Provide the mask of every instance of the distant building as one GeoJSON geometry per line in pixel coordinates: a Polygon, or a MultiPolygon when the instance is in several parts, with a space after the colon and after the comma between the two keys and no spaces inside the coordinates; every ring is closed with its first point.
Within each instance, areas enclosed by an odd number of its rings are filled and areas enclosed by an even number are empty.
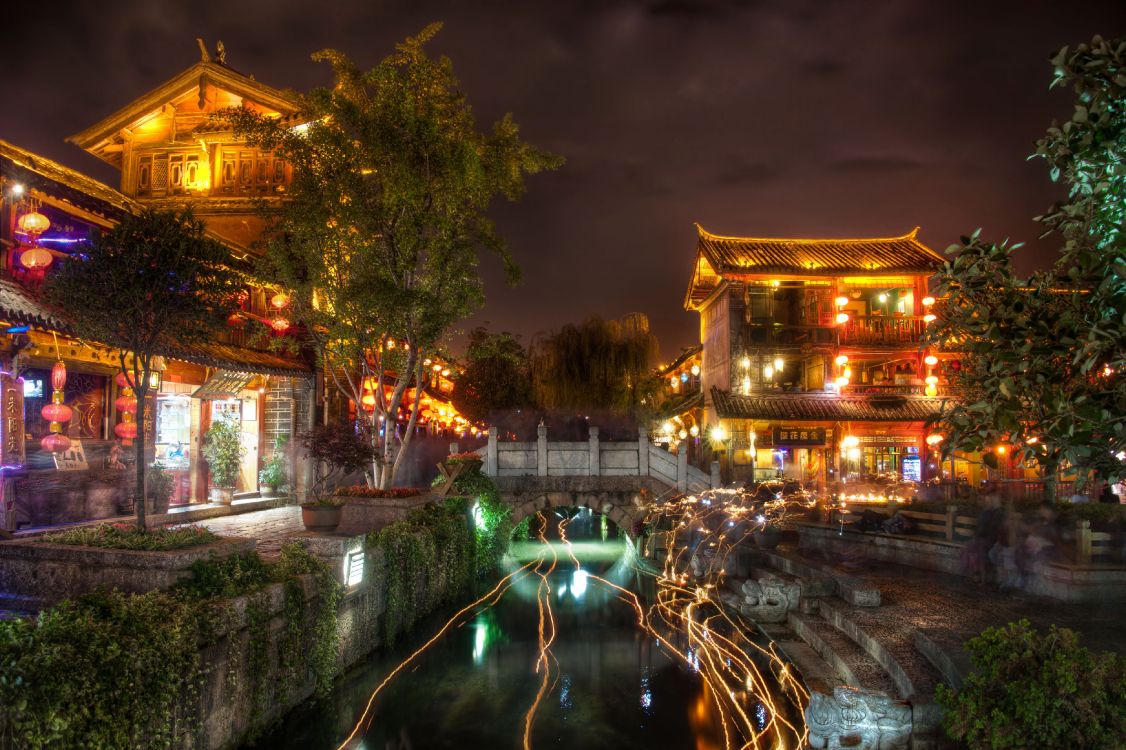
{"type": "Polygon", "coordinates": [[[922,338],[930,304],[927,283],[944,258],[917,239],[917,230],[898,237],[863,239],[788,239],[718,236],[698,227],[696,259],[684,306],[700,314],[699,413],[690,418],[698,427],[699,439],[721,461],[726,480],[762,479],[783,476],[823,487],[839,479],[881,475],[896,479],[923,480],[938,473],[938,465],[925,440],[924,420],[939,412],[947,368],[959,366],[952,355],[923,351],[922,338]]]}

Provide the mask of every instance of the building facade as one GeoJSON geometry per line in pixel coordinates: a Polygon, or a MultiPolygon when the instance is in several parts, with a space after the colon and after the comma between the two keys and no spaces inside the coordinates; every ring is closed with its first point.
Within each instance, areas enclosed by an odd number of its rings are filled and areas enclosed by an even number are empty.
{"type": "Polygon", "coordinates": [[[695,265],[684,305],[700,316],[699,408],[690,419],[700,425],[699,438],[721,461],[728,482],[785,477],[822,489],[842,481],[875,479],[921,481],[937,475],[941,468],[927,439],[924,421],[939,411],[949,368],[959,366],[954,356],[923,350],[922,339],[933,301],[926,282],[944,259],[920,241],[916,231],[890,238],[813,240],[720,236],[699,227],[695,265]]]}

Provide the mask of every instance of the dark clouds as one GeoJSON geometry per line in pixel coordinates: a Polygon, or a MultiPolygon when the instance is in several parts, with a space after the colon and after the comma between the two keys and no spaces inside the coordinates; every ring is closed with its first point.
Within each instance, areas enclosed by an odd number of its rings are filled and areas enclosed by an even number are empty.
{"type": "MultiPolygon", "coordinates": [[[[5,72],[0,78],[0,136],[109,181],[117,176],[62,140],[198,60],[194,37],[224,41],[231,65],[270,84],[304,89],[327,81],[327,68],[309,62],[308,53],[332,45],[370,66],[396,42],[434,19],[447,23],[434,48],[451,57],[482,123],[512,110],[528,139],[569,158],[561,172],[533,177],[523,203],[499,205],[494,213],[524,268],[524,285],[505,289],[496,263],[486,262],[490,304],[476,319],[528,335],[594,313],[614,317],[634,310],[648,313],[668,355],[695,338],[697,321],[680,308],[692,261],[695,221],[720,234],[835,236],[901,233],[921,224],[923,239],[940,249],[979,225],[991,236],[1030,239],[1038,233],[1031,219],[1057,196],[1041,165],[1025,161],[1033,140],[1069,106],[1066,94],[1049,94],[1047,55],[1062,44],[1123,32],[1126,10],[1120,1],[1086,2],[1062,11],[1057,2],[885,2],[652,0],[648,2],[357,2],[104,0],[67,6],[20,4],[10,28],[36,31],[6,35],[5,72]]],[[[1050,253],[1050,245],[1032,242],[1022,262],[1029,268],[1050,253]]]]}

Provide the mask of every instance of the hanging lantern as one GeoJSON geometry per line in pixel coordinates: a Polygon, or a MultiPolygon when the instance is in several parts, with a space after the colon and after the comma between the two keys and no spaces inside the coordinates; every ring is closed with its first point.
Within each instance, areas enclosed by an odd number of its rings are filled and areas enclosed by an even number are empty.
{"type": "Polygon", "coordinates": [[[47,217],[35,210],[33,210],[20,216],[17,223],[19,230],[35,238],[50,228],[50,222],[47,217]]]}
{"type": "Polygon", "coordinates": [[[131,421],[131,415],[125,414],[122,421],[115,426],[115,434],[122,439],[122,445],[127,446],[132,445],[132,440],[136,438],[137,434],[137,427],[136,423],[131,421]]]}
{"type": "Polygon", "coordinates": [[[369,410],[373,409],[376,403],[375,397],[373,393],[368,392],[363,395],[361,401],[362,404],[365,409],[369,410]]]}
{"type": "Polygon", "coordinates": [[[277,333],[283,333],[289,329],[291,324],[287,319],[280,317],[273,319],[270,325],[277,333]]]}
{"type": "Polygon", "coordinates": [[[279,292],[271,297],[271,304],[274,308],[279,309],[286,307],[289,303],[289,299],[287,295],[279,292]]]}
{"type": "Polygon", "coordinates": [[[835,299],[835,303],[837,307],[842,307],[846,306],[849,302],[848,298],[844,296],[840,296],[835,299]]]}
{"type": "Polygon", "coordinates": [[[932,306],[936,301],[933,296],[926,296],[922,298],[921,302],[923,306],[928,307],[932,306]]]}
{"type": "Polygon", "coordinates": [[[928,445],[934,446],[940,443],[944,440],[944,436],[939,433],[934,433],[927,435],[925,440],[928,445]]]}
{"type": "Polygon", "coordinates": [[[69,449],[71,445],[70,439],[60,433],[50,433],[40,440],[40,445],[43,450],[52,453],[60,453],[69,449]]]}
{"type": "Polygon", "coordinates": [[[933,385],[926,385],[924,389],[924,394],[928,397],[932,398],[937,396],[938,391],[937,386],[933,385]]]}
{"type": "Polygon", "coordinates": [[[41,411],[41,415],[49,422],[49,434],[43,438],[40,446],[51,453],[64,451],[70,447],[70,441],[63,433],[63,423],[69,421],[73,414],[72,410],[63,403],[65,398],[66,369],[64,361],[58,360],[52,369],[51,379],[52,387],[52,396],[51,403],[44,406],[41,411]]]}
{"type": "Polygon", "coordinates": [[[844,312],[839,312],[836,317],[836,322],[839,324],[843,324],[848,322],[850,318],[849,314],[844,312]]]}
{"type": "Polygon", "coordinates": [[[924,358],[924,362],[927,366],[932,367],[938,364],[938,360],[937,356],[933,355],[928,355],[924,358]]]}
{"type": "Polygon", "coordinates": [[[130,446],[137,433],[137,425],[134,421],[133,415],[137,410],[137,400],[132,389],[133,380],[132,375],[119,371],[114,380],[121,389],[121,394],[115,403],[116,409],[122,413],[121,422],[116,425],[114,429],[115,434],[121,438],[123,446],[130,446]]]}
{"type": "Polygon", "coordinates": [[[935,315],[930,313],[926,313],[923,317],[924,322],[929,324],[933,322],[937,319],[935,315]]]}
{"type": "Polygon", "coordinates": [[[50,251],[37,245],[33,245],[22,252],[20,256],[20,264],[29,270],[44,269],[51,265],[53,261],[53,256],[50,251]]]}

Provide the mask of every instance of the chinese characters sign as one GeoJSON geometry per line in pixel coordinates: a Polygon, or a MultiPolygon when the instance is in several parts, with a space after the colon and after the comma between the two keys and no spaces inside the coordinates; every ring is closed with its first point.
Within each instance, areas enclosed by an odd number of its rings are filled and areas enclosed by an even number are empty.
{"type": "Polygon", "coordinates": [[[822,428],[774,428],[772,432],[773,444],[777,446],[824,446],[826,442],[826,430],[822,428]]]}

